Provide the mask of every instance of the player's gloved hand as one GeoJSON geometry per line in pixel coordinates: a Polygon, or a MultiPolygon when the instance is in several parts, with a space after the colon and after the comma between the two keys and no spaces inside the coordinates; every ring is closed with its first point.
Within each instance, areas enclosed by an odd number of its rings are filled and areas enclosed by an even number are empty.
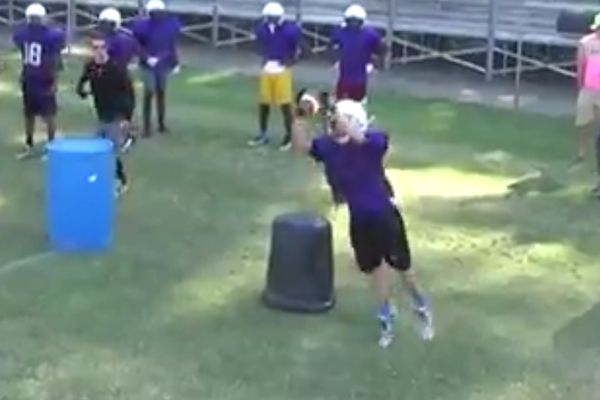
{"type": "Polygon", "coordinates": [[[376,70],[375,66],[371,63],[369,63],[368,65],[367,63],[366,70],[367,74],[371,75],[372,74],[376,72],[376,70]]]}
{"type": "Polygon", "coordinates": [[[150,57],[146,59],[147,64],[151,67],[155,67],[158,63],[159,59],[156,57],[150,57]]]}

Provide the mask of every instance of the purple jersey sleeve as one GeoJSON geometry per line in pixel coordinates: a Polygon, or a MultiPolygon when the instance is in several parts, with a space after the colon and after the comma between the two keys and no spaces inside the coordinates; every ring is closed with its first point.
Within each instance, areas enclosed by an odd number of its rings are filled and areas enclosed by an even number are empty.
{"type": "Polygon", "coordinates": [[[265,27],[264,23],[259,23],[255,28],[254,32],[255,34],[256,40],[262,45],[265,39],[265,27]]]}
{"type": "Polygon", "coordinates": [[[368,150],[372,154],[378,157],[383,157],[386,153],[389,147],[389,142],[388,137],[385,133],[381,132],[367,132],[365,136],[365,141],[363,144],[368,150]]]}
{"type": "Polygon", "coordinates": [[[335,47],[339,47],[341,45],[343,32],[343,27],[339,26],[335,28],[334,28],[330,41],[331,41],[331,45],[335,47]]]}
{"type": "Polygon", "coordinates": [[[370,28],[368,31],[368,42],[367,40],[369,50],[371,54],[372,55],[376,53],[380,47],[382,43],[382,39],[380,34],[374,29],[370,28]]]}
{"type": "Polygon", "coordinates": [[[64,31],[62,29],[58,28],[54,28],[51,32],[51,37],[52,37],[51,41],[52,45],[52,51],[58,54],[59,53],[66,47],[66,35],[64,31]]]}
{"type": "Polygon", "coordinates": [[[182,24],[179,18],[178,18],[174,16],[173,18],[174,30],[177,36],[178,35],[181,33],[182,28],[182,24]]]}
{"type": "Polygon", "coordinates": [[[290,23],[289,26],[289,39],[291,44],[296,48],[299,44],[302,36],[302,32],[299,26],[295,23],[290,23]]]}
{"type": "Polygon", "coordinates": [[[23,27],[18,27],[14,30],[13,35],[13,41],[14,45],[20,49],[24,40],[24,32],[22,28],[23,27]]]}
{"type": "Polygon", "coordinates": [[[320,136],[313,139],[309,151],[309,155],[317,162],[325,162],[328,155],[328,148],[329,138],[326,136],[320,136]]]}

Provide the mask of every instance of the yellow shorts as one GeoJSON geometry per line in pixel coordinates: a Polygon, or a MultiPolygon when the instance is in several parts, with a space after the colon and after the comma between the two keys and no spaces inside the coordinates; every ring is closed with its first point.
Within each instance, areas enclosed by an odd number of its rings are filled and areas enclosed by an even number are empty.
{"type": "Polygon", "coordinates": [[[278,106],[292,103],[292,75],[290,70],[288,69],[278,74],[270,74],[262,73],[259,80],[259,100],[260,104],[265,104],[273,106],[278,106]]]}

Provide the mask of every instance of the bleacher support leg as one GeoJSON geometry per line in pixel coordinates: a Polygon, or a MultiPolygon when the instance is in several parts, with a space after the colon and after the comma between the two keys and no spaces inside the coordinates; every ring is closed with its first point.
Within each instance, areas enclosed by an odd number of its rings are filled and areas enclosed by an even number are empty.
{"type": "Polygon", "coordinates": [[[494,69],[495,42],[496,22],[496,0],[489,0],[488,19],[487,46],[486,71],[486,81],[491,81],[493,77],[494,69]]]}

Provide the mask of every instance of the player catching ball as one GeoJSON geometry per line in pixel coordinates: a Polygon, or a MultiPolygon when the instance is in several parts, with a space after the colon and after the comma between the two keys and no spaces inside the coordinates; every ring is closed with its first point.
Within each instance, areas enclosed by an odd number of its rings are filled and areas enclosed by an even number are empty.
{"type": "Polygon", "coordinates": [[[420,334],[423,340],[431,340],[435,336],[430,305],[418,287],[411,265],[411,256],[403,219],[399,210],[390,198],[383,171],[383,160],[388,148],[388,137],[384,132],[368,127],[368,117],[361,103],[351,100],[341,100],[334,105],[329,120],[330,126],[329,133],[312,138],[310,117],[316,114],[315,99],[305,93],[299,100],[292,132],[292,146],[295,151],[306,154],[323,165],[328,178],[334,181],[337,189],[346,200],[350,215],[350,239],[359,269],[371,277],[379,300],[378,318],[381,328],[379,343],[381,347],[388,347],[393,339],[393,324],[396,312],[392,302],[394,279],[393,271],[399,272],[412,301],[415,314],[420,322],[420,334]]]}

